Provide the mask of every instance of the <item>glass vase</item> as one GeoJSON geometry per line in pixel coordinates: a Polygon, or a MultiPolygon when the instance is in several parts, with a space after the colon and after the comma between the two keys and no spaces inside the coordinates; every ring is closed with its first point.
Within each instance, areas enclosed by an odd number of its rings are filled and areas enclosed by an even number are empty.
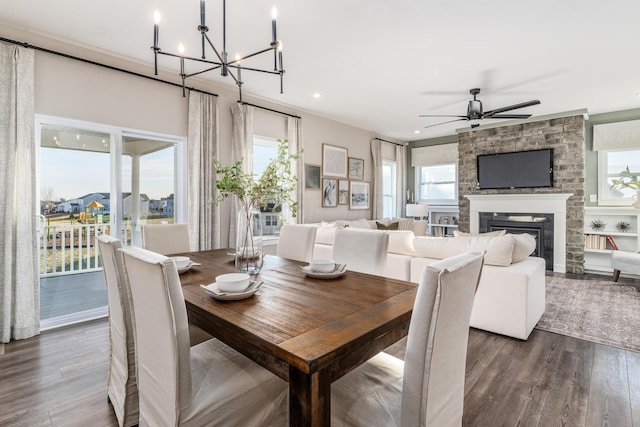
{"type": "Polygon", "coordinates": [[[235,266],[237,271],[254,275],[259,273],[263,264],[263,235],[260,211],[258,208],[252,208],[248,210],[241,209],[238,214],[237,223],[235,259],[235,266]]]}

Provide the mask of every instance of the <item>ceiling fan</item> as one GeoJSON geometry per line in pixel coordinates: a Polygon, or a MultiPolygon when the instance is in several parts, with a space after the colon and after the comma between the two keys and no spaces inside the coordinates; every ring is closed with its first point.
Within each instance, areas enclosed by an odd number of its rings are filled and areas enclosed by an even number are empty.
{"type": "MultiPolygon", "coordinates": [[[[467,115],[421,115],[418,117],[456,117],[456,119],[427,126],[425,128],[431,127],[462,120],[470,121],[471,120],[494,119],[524,119],[529,118],[532,114],[501,114],[509,111],[540,104],[540,100],[533,100],[500,108],[488,111],[483,111],[482,102],[476,98],[480,92],[480,88],[474,88],[470,90],[470,94],[473,95],[473,99],[468,102],[467,115]]],[[[478,124],[471,124],[472,128],[480,126],[478,124]]]]}

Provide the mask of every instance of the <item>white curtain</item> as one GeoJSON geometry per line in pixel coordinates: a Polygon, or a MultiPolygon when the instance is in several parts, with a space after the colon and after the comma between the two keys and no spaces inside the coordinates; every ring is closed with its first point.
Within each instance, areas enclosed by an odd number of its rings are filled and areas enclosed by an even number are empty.
{"type": "Polygon", "coordinates": [[[196,245],[196,250],[205,250],[220,248],[220,208],[211,203],[215,195],[215,186],[216,176],[212,161],[213,157],[218,158],[218,120],[217,97],[190,90],[189,99],[189,111],[187,157],[188,184],[187,195],[188,220],[192,245],[196,245]]]}
{"type": "MultiPolygon", "coordinates": [[[[254,107],[237,103],[231,106],[232,120],[232,163],[242,160],[243,168],[244,172],[253,172],[253,127],[254,107]]],[[[236,228],[237,216],[241,206],[234,196],[231,202],[229,236],[228,246],[234,247],[236,238],[236,228]]]]}
{"type": "Polygon", "coordinates": [[[39,269],[37,243],[37,223],[36,214],[39,210],[36,203],[36,151],[34,129],[34,52],[30,49],[0,43],[0,187],[3,193],[0,199],[0,294],[0,342],[6,343],[13,339],[29,338],[39,333],[39,269]]]}
{"type": "MultiPolygon", "coordinates": [[[[287,134],[289,153],[295,154],[296,153],[303,148],[302,128],[301,119],[294,117],[288,117],[287,122],[287,134]]],[[[304,223],[304,189],[302,185],[302,179],[299,179],[296,188],[296,195],[292,198],[298,202],[298,210],[296,220],[291,222],[304,223]]],[[[304,170],[304,161],[302,156],[293,165],[291,165],[292,171],[296,176],[301,177],[304,170]]]]}
{"type": "Polygon", "coordinates": [[[372,219],[378,219],[382,218],[383,212],[383,169],[381,140],[373,139],[371,142],[371,150],[373,162],[372,169],[372,219]]]}
{"type": "Polygon", "coordinates": [[[406,199],[405,194],[407,190],[407,163],[406,159],[407,155],[407,150],[405,145],[396,145],[395,149],[396,167],[396,217],[404,217],[405,215],[406,199]]]}

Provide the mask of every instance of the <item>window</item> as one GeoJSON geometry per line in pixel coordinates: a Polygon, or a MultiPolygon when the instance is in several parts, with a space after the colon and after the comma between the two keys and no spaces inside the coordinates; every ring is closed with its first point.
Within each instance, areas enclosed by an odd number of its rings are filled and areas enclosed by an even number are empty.
{"type": "Polygon", "coordinates": [[[599,199],[598,203],[602,205],[629,205],[635,201],[632,197],[636,197],[636,191],[628,188],[619,189],[611,187],[613,180],[620,178],[620,173],[628,167],[631,173],[640,175],[640,149],[634,150],[602,150],[598,151],[598,171],[599,175],[598,180],[599,185],[598,192],[599,199]]]}
{"type": "MultiPolygon", "coordinates": [[[[263,137],[254,135],[253,142],[253,171],[254,175],[259,177],[265,170],[270,160],[277,156],[278,141],[273,138],[263,137]]],[[[280,207],[270,207],[261,210],[261,219],[263,231],[263,236],[278,236],[281,226],[280,207]]]]}
{"type": "Polygon", "coordinates": [[[383,161],[383,218],[393,218],[397,216],[396,213],[396,163],[389,161],[383,161]]]}
{"type": "Polygon", "coordinates": [[[457,204],[457,165],[454,163],[437,165],[421,166],[416,168],[418,194],[417,195],[417,201],[433,204],[457,204]]]}

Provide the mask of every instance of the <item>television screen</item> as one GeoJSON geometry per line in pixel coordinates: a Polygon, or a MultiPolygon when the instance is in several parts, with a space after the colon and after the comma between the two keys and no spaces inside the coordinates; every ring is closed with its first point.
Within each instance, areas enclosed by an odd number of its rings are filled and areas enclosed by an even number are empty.
{"type": "Polygon", "coordinates": [[[553,149],[548,149],[537,150],[483,155],[477,156],[477,167],[478,189],[487,189],[553,187],[553,149]]]}

